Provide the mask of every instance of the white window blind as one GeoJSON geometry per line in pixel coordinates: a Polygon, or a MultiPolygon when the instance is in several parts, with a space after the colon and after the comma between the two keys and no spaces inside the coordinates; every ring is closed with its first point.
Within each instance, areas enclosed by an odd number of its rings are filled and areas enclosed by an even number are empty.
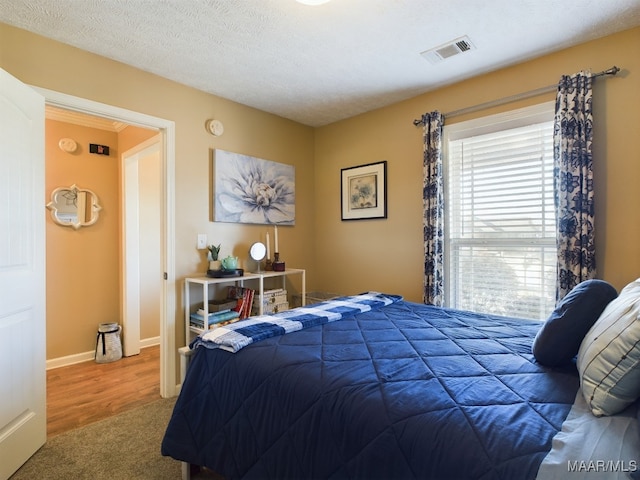
{"type": "Polygon", "coordinates": [[[553,105],[525,109],[500,117],[490,117],[445,128],[446,182],[447,194],[445,206],[447,231],[446,236],[447,304],[455,308],[522,318],[543,319],[553,310],[555,301],[556,258],[555,219],[553,193],[553,113],[553,105]]]}

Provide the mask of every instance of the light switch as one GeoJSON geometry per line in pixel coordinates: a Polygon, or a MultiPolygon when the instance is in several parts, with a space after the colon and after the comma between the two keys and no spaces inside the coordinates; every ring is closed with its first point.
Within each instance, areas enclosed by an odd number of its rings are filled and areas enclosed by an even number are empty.
{"type": "Polygon", "coordinates": [[[206,249],[207,247],[207,235],[205,234],[198,234],[197,239],[197,249],[206,249]]]}

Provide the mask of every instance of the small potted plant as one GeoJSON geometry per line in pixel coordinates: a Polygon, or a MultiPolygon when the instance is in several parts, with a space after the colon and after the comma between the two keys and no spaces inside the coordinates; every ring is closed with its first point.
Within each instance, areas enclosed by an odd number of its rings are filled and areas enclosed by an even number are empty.
{"type": "Polygon", "coordinates": [[[212,244],[208,246],[208,252],[209,270],[213,270],[216,271],[221,269],[221,263],[218,257],[220,251],[221,245],[216,246],[212,244]]]}

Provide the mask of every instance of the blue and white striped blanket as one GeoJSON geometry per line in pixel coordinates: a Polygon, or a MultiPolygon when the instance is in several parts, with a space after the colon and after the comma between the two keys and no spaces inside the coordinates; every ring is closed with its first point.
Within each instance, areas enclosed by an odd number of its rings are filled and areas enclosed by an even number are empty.
{"type": "Polygon", "coordinates": [[[193,349],[202,346],[213,349],[220,348],[234,353],[246,346],[260,340],[339,320],[344,317],[376,309],[402,300],[402,296],[392,295],[386,295],[376,292],[368,292],[358,295],[341,297],[308,306],[296,308],[275,314],[253,317],[231,324],[213,329],[198,336],[189,346],[193,349]]]}

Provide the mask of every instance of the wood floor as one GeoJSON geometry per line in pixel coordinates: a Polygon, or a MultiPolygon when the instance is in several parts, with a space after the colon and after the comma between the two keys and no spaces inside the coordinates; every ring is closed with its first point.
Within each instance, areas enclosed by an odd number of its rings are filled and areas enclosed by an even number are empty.
{"type": "Polygon", "coordinates": [[[47,436],[51,437],[59,434],[160,399],[160,366],[159,345],[142,349],[139,355],[123,358],[112,363],[98,364],[93,361],[47,370],[47,436]]]}

